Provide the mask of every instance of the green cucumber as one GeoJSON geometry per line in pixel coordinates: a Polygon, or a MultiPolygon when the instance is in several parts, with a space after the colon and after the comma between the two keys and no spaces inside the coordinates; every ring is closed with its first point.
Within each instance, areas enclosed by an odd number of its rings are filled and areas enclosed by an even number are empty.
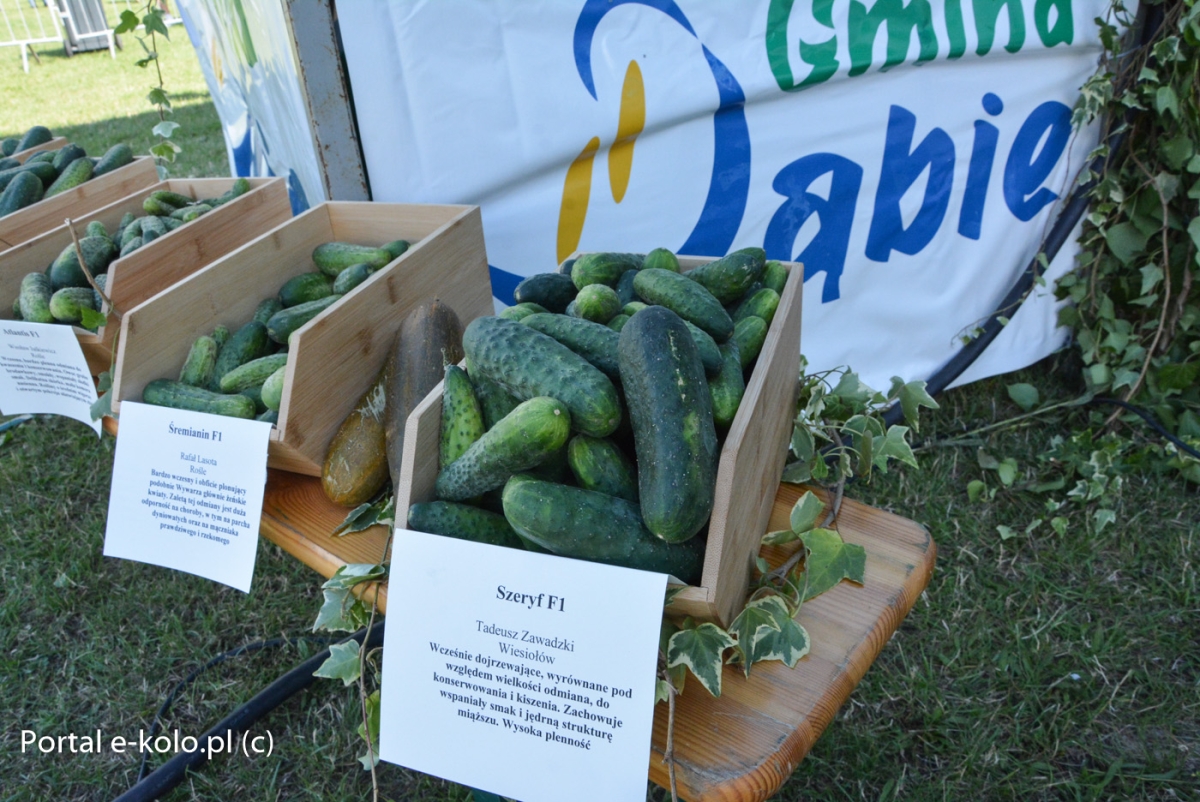
{"type": "Polygon", "coordinates": [[[557,273],[571,277],[574,265],[577,260],[574,258],[570,258],[563,261],[557,269],[557,273]]]}
{"type": "Polygon", "coordinates": [[[332,279],[321,272],[310,272],[294,276],[283,284],[278,293],[278,297],[283,308],[288,308],[327,297],[334,294],[332,279]]]}
{"type": "Polygon", "coordinates": [[[638,499],[638,487],[635,468],[632,462],[611,440],[580,434],[573,437],[567,445],[567,459],[570,470],[578,485],[585,489],[619,497],[636,503],[638,499]]]}
{"type": "Polygon", "coordinates": [[[268,422],[274,425],[278,423],[278,411],[274,409],[268,408],[263,412],[256,416],[255,420],[264,422],[268,422]]]}
{"type": "Polygon", "coordinates": [[[213,392],[167,379],[159,379],[150,382],[143,391],[142,401],[148,404],[248,419],[255,418],[255,403],[249,398],[242,395],[227,395],[213,392]]]}
{"type": "Polygon", "coordinates": [[[179,220],[169,216],[158,216],[157,218],[161,223],[166,231],[167,232],[173,231],[185,224],[184,220],[179,220]]]}
{"type": "Polygon", "coordinates": [[[278,412],[281,405],[284,383],[286,375],[286,364],[280,367],[265,380],[262,386],[260,396],[263,403],[269,410],[278,412]]]}
{"type": "Polygon", "coordinates": [[[624,271],[640,269],[643,259],[635,254],[619,253],[588,253],[578,258],[571,269],[570,276],[576,288],[581,289],[589,285],[597,283],[615,287],[624,271]]]}
{"type": "Polygon", "coordinates": [[[600,438],[612,433],[620,423],[621,413],[618,395],[610,379],[580,356],[551,337],[523,324],[494,317],[481,317],[471,322],[463,334],[463,347],[474,368],[495,381],[517,398],[525,399],[552,394],[564,403],[577,430],[600,438]]]}
{"type": "Polygon", "coordinates": [[[132,162],[134,154],[132,148],[128,144],[120,143],[109,148],[96,164],[93,173],[94,177],[111,172],[132,162]]]}
{"type": "Polygon", "coordinates": [[[20,139],[15,147],[14,152],[20,152],[50,142],[53,138],[51,131],[44,126],[36,125],[28,129],[20,139]]]}
{"type": "Polygon", "coordinates": [[[17,146],[20,140],[16,137],[9,137],[0,141],[0,154],[6,157],[10,157],[17,152],[17,146]]]}
{"type": "Polygon", "coordinates": [[[251,321],[234,332],[220,351],[213,369],[213,382],[209,389],[217,389],[223,376],[241,365],[266,355],[270,346],[270,342],[266,326],[256,321],[251,321]]]}
{"type": "Polygon", "coordinates": [[[223,348],[226,342],[228,342],[230,335],[229,329],[223,325],[219,325],[215,327],[211,336],[218,347],[218,349],[223,348]]]}
{"type": "Polygon", "coordinates": [[[646,255],[642,265],[642,269],[663,269],[678,273],[682,271],[677,258],[675,254],[667,249],[663,248],[655,248],[646,255]]]}
{"type": "Polygon", "coordinates": [[[685,324],[692,336],[698,350],[705,372],[707,376],[714,376],[721,370],[722,358],[717,343],[704,330],[685,320],[685,324]]]}
{"type": "Polygon", "coordinates": [[[179,375],[179,381],[184,384],[207,389],[212,384],[215,365],[220,350],[215,338],[203,334],[193,343],[179,375]]]}
{"type": "Polygon", "coordinates": [[[627,322],[631,319],[631,316],[622,313],[615,316],[609,320],[606,326],[612,330],[619,333],[627,322]]]}
{"type": "Polygon", "coordinates": [[[334,294],[317,300],[299,304],[293,307],[284,309],[274,314],[267,322],[267,329],[271,339],[279,343],[287,343],[290,335],[342,298],[341,295],[334,294]]]}
{"type": "Polygon", "coordinates": [[[446,369],[443,386],[439,457],[439,467],[444,468],[462,456],[485,432],[482,410],[472,388],[470,379],[463,368],[450,364],[446,369]]]}
{"type": "Polygon", "coordinates": [[[468,361],[467,372],[470,377],[473,389],[482,411],[485,429],[489,429],[511,412],[521,402],[497,383],[477,371],[472,371],[468,361]]]}
{"type": "MultiPolygon", "coordinates": [[[[60,254],[50,266],[49,276],[56,290],[66,287],[86,287],[90,286],[80,264],[74,243],[70,243],[60,254]]],[[[105,273],[113,260],[118,256],[115,243],[106,237],[86,236],[78,242],[89,270],[94,276],[105,273]]]]}
{"type": "Polygon", "coordinates": [[[409,509],[407,527],[411,530],[517,549],[525,548],[523,542],[502,515],[465,504],[440,501],[412,504],[409,509]]]}
{"type": "Polygon", "coordinates": [[[777,309],[779,301],[779,296],[777,292],[771,289],[764,287],[746,298],[738,307],[733,316],[735,325],[745,318],[752,316],[760,318],[769,325],[777,309]]]}
{"type": "Polygon", "coordinates": [[[119,242],[120,247],[123,248],[132,240],[141,236],[142,222],[143,218],[136,218],[123,225],[119,242]]]}
{"type": "Polygon", "coordinates": [[[387,251],[393,260],[405,253],[412,246],[409,241],[403,239],[399,239],[388,242],[381,246],[381,249],[387,251]]]}
{"type": "Polygon", "coordinates": [[[244,177],[238,177],[234,182],[230,189],[217,198],[203,201],[214,208],[225,204],[250,191],[251,187],[248,179],[244,177]]]}
{"type": "Polygon", "coordinates": [[[43,163],[49,166],[53,169],[53,161],[59,150],[43,150],[27,158],[24,164],[29,165],[39,163],[43,163]]]}
{"type": "Polygon", "coordinates": [[[643,525],[638,504],[610,495],[543,481],[524,475],[515,475],[506,483],[502,498],[505,518],[517,533],[558,555],[631,568],[667,573],[690,584],[697,584],[702,574],[705,544],[701,537],[684,544],[667,543],[655,536],[643,525]]]}
{"type": "Polygon", "coordinates": [[[515,321],[520,321],[527,317],[535,314],[546,313],[548,310],[538,304],[530,302],[525,302],[508,307],[501,312],[498,316],[505,319],[515,321]]]}
{"type": "Polygon", "coordinates": [[[370,265],[363,263],[351,266],[340,272],[334,281],[332,287],[333,293],[340,294],[346,294],[370,277],[376,271],[370,265]]]}
{"type": "Polygon", "coordinates": [[[623,304],[614,288],[599,283],[589,285],[581,289],[574,300],[577,315],[583,319],[603,324],[619,313],[623,304]]]}
{"type": "Polygon", "coordinates": [[[8,184],[0,196],[0,217],[10,214],[40,201],[44,196],[44,189],[42,183],[35,174],[25,171],[17,174],[8,184]]]}
{"type": "Polygon", "coordinates": [[[564,315],[538,314],[523,318],[522,323],[558,341],[600,370],[612,380],[617,381],[620,377],[617,352],[618,334],[606,326],[578,318],[568,317],[564,315]]]}
{"type": "Polygon", "coordinates": [[[343,270],[357,264],[366,263],[376,269],[381,268],[390,262],[393,258],[387,250],[340,242],[329,242],[318,246],[312,253],[312,260],[320,271],[331,277],[335,277],[343,270]]]}
{"type": "Polygon", "coordinates": [[[577,311],[576,301],[573,299],[568,305],[565,310],[564,314],[570,317],[579,318],[577,311]]]}
{"type": "Polygon", "coordinates": [[[575,298],[577,290],[570,276],[559,273],[545,273],[528,277],[521,281],[514,291],[514,299],[518,304],[527,302],[536,303],[552,313],[563,313],[570,302],[575,298]]]}
{"type": "Polygon", "coordinates": [[[261,394],[262,385],[258,384],[244,389],[236,393],[249,398],[254,402],[256,415],[266,412],[268,408],[263,401],[261,394]]]}
{"type": "Polygon", "coordinates": [[[622,306],[626,304],[637,300],[637,296],[634,288],[633,283],[638,271],[634,270],[627,270],[621,276],[615,289],[622,306]]]}
{"type": "Polygon", "coordinates": [[[12,320],[20,321],[24,319],[20,307],[20,297],[18,293],[18,297],[14,299],[12,307],[12,320]]]}
{"type": "Polygon", "coordinates": [[[731,425],[739,407],[745,390],[744,376],[737,341],[731,341],[719,346],[722,359],[722,368],[716,376],[709,379],[709,387],[714,423],[718,428],[726,429],[731,425]]]}
{"type": "Polygon", "coordinates": [[[229,393],[239,393],[251,388],[259,387],[274,373],[280,368],[286,365],[288,355],[284,353],[264,356],[244,363],[224,374],[219,380],[219,386],[222,392],[229,393]]]}
{"type": "Polygon", "coordinates": [[[788,275],[787,268],[779,261],[775,260],[771,260],[766,262],[762,279],[764,286],[773,290],[778,294],[782,294],[788,275]]]}
{"type": "Polygon", "coordinates": [[[168,190],[156,190],[149,195],[150,198],[175,207],[180,208],[190,205],[196,202],[192,196],[168,190]]]}
{"type": "Polygon", "coordinates": [[[768,328],[767,324],[760,318],[751,316],[744,319],[737,324],[731,339],[738,344],[740,357],[743,369],[748,368],[757,357],[765,341],[768,328]]]}
{"type": "Polygon", "coordinates": [[[45,197],[50,197],[75,188],[89,180],[93,176],[94,167],[90,160],[83,158],[79,158],[69,164],[52,184],[45,189],[45,197]]]}
{"type": "Polygon", "coordinates": [[[642,515],[647,528],[668,542],[683,542],[701,531],[713,507],[718,451],[718,444],[712,416],[711,398],[698,350],[683,320],[665,307],[651,307],[635,315],[620,333],[619,352],[622,382],[634,434],[642,515]]]}
{"type": "Polygon", "coordinates": [[[659,269],[646,269],[639,272],[635,279],[635,291],[647,304],[664,306],[684,320],[692,323],[712,336],[717,343],[725,342],[733,332],[733,321],[718,299],[700,284],[682,275],[659,269]]]}
{"type": "Polygon", "coordinates": [[[21,317],[25,321],[40,323],[51,323],[55,321],[50,309],[49,305],[53,292],[53,288],[50,280],[44,273],[29,273],[22,280],[18,297],[21,317]]]}
{"type": "Polygon", "coordinates": [[[625,304],[621,312],[631,317],[639,311],[648,307],[648,305],[640,301],[633,301],[625,304]]]}
{"type": "MultiPolygon", "coordinates": [[[[183,223],[189,223],[201,216],[212,210],[212,207],[204,203],[200,203],[177,210],[169,218],[183,223]]],[[[170,223],[166,224],[170,227],[170,223]]]]}
{"type": "Polygon", "coordinates": [[[14,158],[0,158],[0,171],[8,170],[20,167],[23,164],[18,160],[14,158]]]}
{"type": "Polygon", "coordinates": [[[141,236],[135,236],[121,245],[119,257],[124,257],[137,250],[145,243],[141,236]]]}
{"type": "Polygon", "coordinates": [[[696,268],[685,274],[688,278],[702,285],[723,304],[729,304],[741,298],[752,285],[761,278],[765,268],[765,253],[762,248],[752,247],[739,250],[719,259],[696,268]]]}
{"type": "Polygon", "coordinates": [[[257,306],[252,319],[265,325],[273,315],[285,308],[277,296],[262,300],[257,306]]]}
{"type": "Polygon", "coordinates": [[[60,175],[71,163],[78,159],[87,157],[86,151],[81,147],[74,143],[70,143],[58,151],[51,163],[60,175]]]}
{"type": "Polygon", "coordinates": [[[148,243],[168,233],[168,229],[164,221],[161,217],[152,214],[142,218],[141,227],[141,235],[144,243],[148,243]]]}
{"type": "Polygon", "coordinates": [[[147,215],[154,216],[169,216],[182,207],[174,205],[153,196],[150,196],[144,199],[142,206],[143,210],[147,215]]]}
{"type": "Polygon", "coordinates": [[[542,396],[526,400],[469,447],[459,458],[440,471],[435,483],[435,495],[439,500],[462,501],[503,485],[512,475],[540,464],[564,446],[570,436],[571,418],[565,404],[554,398],[542,396]]]}
{"type": "Polygon", "coordinates": [[[96,220],[87,224],[85,228],[85,237],[99,237],[113,241],[106,228],[102,222],[96,220]]]}
{"type": "Polygon", "coordinates": [[[19,175],[26,173],[32,173],[44,187],[52,183],[58,177],[51,163],[29,160],[23,165],[4,170],[0,174],[0,190],[4,189],[19,175]]]}

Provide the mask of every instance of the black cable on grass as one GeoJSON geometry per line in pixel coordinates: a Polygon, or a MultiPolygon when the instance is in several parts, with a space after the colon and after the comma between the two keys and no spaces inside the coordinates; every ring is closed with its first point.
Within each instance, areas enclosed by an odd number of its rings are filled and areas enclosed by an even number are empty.
{"type": "MultiPolygon", "coordinates": [[[[316,679],[313,674],[329,656],[329,649],[325,649],[286,673],[196,739],[199,745],[207,744],[209,738],[223,737],[226,731],[243,732],[250,726],[295,694],[311,685],[316,679]]],[[[151,802],[180,784],[189,770],[197,768],[208,760],[208,754],[199,749],[194,752],[182,752],[175,755],[119,797],[113,802],[151,802]]],[[[378,622],[372,627],[365,647],[371,649],[382,646],[385,622],[378,622]]],[[[355,640],[361,643],[368,631],[363,628],[339,643],[355,640]]]]}
{"type": "Polygon", "coordinates": [[[1141,417],[1148,425],[1180,450],[1200,460],[1200,451],[1192,447],[1174,435],[1168,430],[1147,410],[1141,407],[1116,399],[1104,397],[1094,397],[1089,403],[1114,405],[1125,409],[1141,417]]]}

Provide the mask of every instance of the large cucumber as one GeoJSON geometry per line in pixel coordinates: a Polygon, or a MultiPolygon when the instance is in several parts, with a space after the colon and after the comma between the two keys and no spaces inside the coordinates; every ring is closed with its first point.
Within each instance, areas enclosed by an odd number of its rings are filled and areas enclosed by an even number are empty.
{"type": "Polygon", "coordinates": [[[73,143],[69,143],[60,150],[53,159],[52,164],[57,172],[61,174],[66,167],[76,160],[87,156],[86,151],[80,146],[73,143]]]}
{"type": "Polygon", "coordinates": [[[49,305],[50,312],[59,323],[77,324],[81,321],[83,308],[99,311],[99,307],[95,302],[95,292],[89,287],[67,287],[55,291],[50,300],[49,305]]]}
{"type": "Polygon", "coordinates": [[[120,143],[109,148],[96,164],[93,173],[93,177],[111,172],[132,162],[133,158],[133,150],[128,144],[120,143]]]}
{"type": "Polygon", "coordinates": [[[717,343],[725,342],[733,332],[733,322],[719,300],[700,284],[687,278],[683,275],[660,269],[643,269],[636,275],[634,282],[635,289],[639,297],[649,304],[663,306],[685,320],[692,323],[712,336],[717,343]]]}
{"type": "Polygon", "coordinates": [[[412,530],[494,545],[520,549],[524,547],[523,541],[508,523],[503,515],[460,503],[435,501],[413,504],[409,510],[407,526],[412,530]]]}
{"type": "Polygon", "coordinates": [[[526,317],[520,322],[554,339],[582,357],[614,381],[620,379],[617,349],[619,337],[617,332],[603,325],[586,320],[562,315],[538,314],[526,317]]]}
{"type": "Polygon", "coordinates": [[[221,349],[213,368],[211,389],[219,389],[219,382],[224,375],[241,365],[266,355],[271,346],[266,327],[262,323],[251,321],[234,332],[221,349]]]}
{"type": "Polygon", "coordinates": [[[267,323],[267,328],[270,338],[278,343],[285,344],[292,333],[310,321],[339,300],[343,296],[334,294],[320,299],[298,304],[292,307],[283,309],[271,316],[267,323]]]}
{"type": "Polygon", "coordinates": [[[44,196],[44,190],[42,182],[32,172],[22,171],[15,175],[0,195],[0,217],[10,214],[40,201],[44,196]]]}
{"type": "Polygon", "coordinates": [[[20,139],[13,152],[20,152],[50,142],[53,138],[51,131],[44,126],[36,125],[28,129],[20,139]]]}
{"type": "Polygon", "coordinates": [[[333,282],[332,292],[338,294],[346,294],[370,277],[376,271],[369,264],[361,263],[350,267],[341,271],[333,282]]]}
{"type": "Polygon", "coordinates": [[[310,272],[294,276],[283,284],[278,293],[279,300],[284,308],[294,307],[304,303],[319,300],[334,294],[333,286],[334,282],[327,276],[320,272],[310,272]]]}
{"type": "Polygon", "coordinates": [[[577,290],[570,276],[559,273],[545,273],[528,277],[519,283],[514,291],[514,300],[518,303],[530,302],[538,304],[553,313],[563,313],[570,302],[575,298],[577,290]]]}
{"type": "Polygon", "coordinates": [[[257,306],[252,319],[265,325],[273,315],[283,309],[283,304],[276,296],[262,300],[257,306]]]}
{"type": "Polygon", "coordinates": [[[463,455],[440,471],[435,484],[435,495],[439,500],[462,501],[503,485],[513,474],[527,470],[547,460],[565,445],[570,435],[571,419],[565,404],[552,397],[536,397],[525,401],[470,446],[463,455]]]}
{"type": "Polygon", "coordinates": [[[280,367],[265,380],[260,391],[260,397],[264,405],[270,410],[278,412],[281,406],[282,397],[286,374],[286,364],[280,367]]]}
{"type": "Polygon", "coordinates": [[[688,328],[697,347],[706,375],[711,376],[715,375],[721,370],[722,358],[718,346],[711,336],[695,325],[685,320],[685,324],[688,328]]]}
{"type": "Polygon", "coordinates": [[[336,504],[351,507],[367,502],[385,486],[389,477],[386,444],[386,398],[391,366],[386,362],[373,383],[341,425],[330,444],[322,469],[322,487],[327,497],[336,504]]]}
{"type": "Polygon", "coordinates": [[[502,498],[505,517],[517,533],[556,554],[614,565],[669,574],[690,584],[697,584],[702,573],[705,543],[702,538],[693,538],[689,543],[667,543],[655,536],[643,525],[638,504],[623,499],[596,492],[543,481],[524,475],[515,475],[506,484],[502,498]]]}
{"type": "Polygon", "coordinates": [[[616,429],[621,419],[619,399],[610,379],[580,356],[552,338],[528,326],[496,317],[481,317],[472,322],[463,334],[463,347],[474,368],[498,383],[517,398],[528,399],[539,396],[550,396],[560,399],[569,410],[572,423],[577,430],[598,437],[606,436],[616,429]]]}
{"type": "Polygon", "coordinates": [[[207,388],[212,384],[212,376],[219,350],[216,340],[212,337],[203,334],[193,344],[181,370],[179,378],[180,383],[198,387],[207,388]]]}
{"type": "Polygon", "coordinates": [[[620,333],[619,352],[622,381],[634,434],[642,515],[648,529],[668,542],[682,542],[696,535],[708,520],[713,504],[718,451],[709,390],[695,342],[680,317],[664,307],[651,307],[636,314],[620,333]]]}
{"type": "Polygon", "coordinates": [[[622,274],[627,271],[640,269],[642,265],[642,257],[634,254],[622,253],[606,253],[586,253],[574,261],[570,276],[576,288],[581,289],[591,284],[599,283],[612,287],[616,286],[622,274]]]}
{"type": "Polygon", "coordinates": [[[765,268],[765,253],[762,248],[752,247],[736,251],[722,258],[701,266],[685,274],[688,278],[702,285],[723,304],[729,304],[740,299],[755,282],[760,280],[765,268]]]}
{"type": "Polygon", "coordinates": [[[762,280],[765,287],[772,289],[778,294],[782,294],[788,275],[787,268],[779,261],[775,260],[771,260],[766,262],[762,280]]]}
{"type": "Polygon", "coordinates": [[[393,257],[387,250],[339,242],[330,242],[318,246],[312,253],[313,262],[326,276],[335,277],[343,270],[357,264],[365,263],[376,269],[383,267],[391,261],[393,257]]]}
{"type": "Polygon", "coordinates": [[[167,379],[158,379],[149,383],[144,390],[142,399],[144,403],[155,405],[248,419],[255,418],[255,403],[249,398],[242,395],[227,395],[213,392],[167,379]]]}
{"type": "Polygon", "coordinates": [[[94,167],[91,161],[86,158],[78,158],[67,166],[53,183],[45,189],[45,197],[50,197],[75,188],[90,179],[93,175],[94,167]]]}
{"type": "Polygon", "coordinates": [[[456,365],[448,365],[443,382],[442,412],[439,455],[439,467],[444,468],[462,456],[485,432],[482,412],[466,372],[456,365]]]}
{"type": "Polygon", "coordinates": [[[722,356],[722,368],[716,376],[709,379],[709,388],[712,401],[713,418],[716,426],[725,430],[731,425],[739,407],[745,390],[744,375],[737,343],[732,340],[720,346],[720,352],[722,356]]]}
{"type": "Polygon", "coordinates": [[[594,438],[580,433],[571,439],[567,448],[567,459],[569,467],[578,485],[582,488],[622,498],[635,503],[639,500],[635,466],[612,441],[605,438],[594,438]]]}
{"type": "Polygon", "coordinates": [[[473,389],[480,405],[486,430],[492,428],[497,422],[505,417],[519,404],[520,400],[516,398],[504,388],[494,381],[478,371],[471,368],[468,360],[467,371],[471,380],[473,389]]]}
{"type": "MultiPolygon", "coordinates": [[[[87,287],[89,284],[81,266],[73,242],[65,248],[50,266],[49,276],[56,290],[66,287],[87,287]]],[[[118,255],[115,243],[106,237],[87,236],[80,239],[79,244],[89,271],[95,276],[105,273],[111,263],[118,255]]]]}
{"type": "Polygon", "coordinates": [[[49,306],[53,291],[50,279],[42,273],[28,273],[22,280],[18,297],[21,318],[26,321],[40,323],[53,323],[54,319],[49,306]]]}
{"type": "Polygon", "coordinates": [[[246,362],[227,372],[220,378],[219,385],[222,392],[229,393],[238,393],[252,388],[259,387],[274,373],[280,368],[285,366],[287,361],[288,353],[279,353],[265,356],[246,362]]]}

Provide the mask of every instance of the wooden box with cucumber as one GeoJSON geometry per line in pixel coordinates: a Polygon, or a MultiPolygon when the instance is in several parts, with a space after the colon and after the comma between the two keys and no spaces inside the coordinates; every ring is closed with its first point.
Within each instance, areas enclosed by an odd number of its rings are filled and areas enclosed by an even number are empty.
{"type": "Polygon", "coordinates": [[[464,323],[493,311],[480,212],[477,207],[328,201],[271,230],[124,314],[113,389],[114,411],[125,401],[142,402],[151,383],[177,379],[195,343],[221,326],[235,333],[251,321],[263,300],[277,297],[286,284],[288,293],[305,289],[292,282],[315,271],[313,253],[323,243],[344,243],[376,249],[395,240],[408,240],[409,248],[336,299],[288,336],[287,360],[279,392],[277,420],[269,442],[269,467],[318,477],[333,436],[379,373],[403,319],[417,306],[436,298],[454,309],[464,323]]]}
{"type": "Polygon", "coordinates": [[[406,425],[395,519],[417,530],[542,548],[559,554],[672,573],[689,584],[674,597],[669,613],[728,624],[743,606],[754,559],[770,515],[786,456],[798,384],[803,266],[766,260],[761,249],[748,248],[718,259],[676,256],[659,248],[649,254],[587,254],[566,262],[558,273],[530,277],[517,287],[514,307],[468,325],[463,337],[464,365],[479,413],[460,397],[457,368],[414,409],[406,425]],[[478,438],[467,444],[458,442],[465,431],[478,438]]]}
{"type": "MultiPolygon", "coordinates": [[[[104,207],[72,219],[88,265],[118,309],[124,312],[291,217],[291,208],[283,178],[208,178],[204,179],[172,179],[153,184],[104,207]],[[184,205],[184,200],[221,199],[207,210],[197,204],[184,205]],[[174,198],[176,213],[152,214],[169,211],[159,201],[174,198]]],[[[71,233],[60,218],[58,227],[0,254],[0,319],[22,316],[19,305],[14,307],[30,274],[46,272],[48,284],[40,290],[80,295],[88,306],[99,310],[99,296],[88,295],[86,279],[78,268],[71,233]]],[[[119,321],[92,332],[81,327],[76,316],[52,316],[40,322],[72,322],[93,376],[111,367],[119,321]]]]}

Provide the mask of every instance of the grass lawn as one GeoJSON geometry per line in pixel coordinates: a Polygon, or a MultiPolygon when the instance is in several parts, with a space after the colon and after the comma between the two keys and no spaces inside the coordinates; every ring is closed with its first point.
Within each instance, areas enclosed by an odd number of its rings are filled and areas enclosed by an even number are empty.
{"type": "MultiPolygon", "coordinates": [[[[826,733],[776,798],[783,800],[1200,800],[1200,493],[1175,476],[1147,469],[1127,475],[1114,505],[1118,522],[1097,533],[1088,508],[1058,510],[1069,522],[1062,535],[1043,525],[1023,535],[1027,523],[1045,515],[1045,496],[1001,489],[991,502],[970,502],[965,485],[978,478],[995,485],[995,472],[979,468],[975,447],[925,449],[921,469],[889,473],[848,489],[853,497],[919,521],[939,543],[939,562],[928,590],[826,733]],[[1002,540],[997,525],[1011,526],[1019,536],[1002,540]]],[[[114,442],[64,418],[43,417],[0,436],[0,742],[0,800],[108,800],[134,784],[139,756],[21,754],[20,731],[137,736],[176,681],[220,651],[259,639],[306,634],[318,608],[319,578],[273,545],[260,541],[255,586],[248,595],[184,574],[101,556],[114,442]]],[[[357,698],[336,683],[323,681],[270,714],[255,730],[270,730],[276,747],[271,757],[217,759],[165,798],[169,801],[246,799],[369,799],[370,777],[358,767],[357,698]]],[[[136,43],[129,41],[115,63],[101,52],[68,59],[50,47],[26,76],[15,51],[0,50],[0,96],[4,135],[42,123],[97,152],[121,139],[143,153],[150,142],[149,75],[133,66],[136,43]]],[[[238,658],[205,674],[176,704],[166,727],[197,734],[315,650],[298,641],[291,646],[238,658]]],[[[183,159],[174,172],[180,175],[228,174],[219,125],[182,29],[173,28],[174,43],[161,47],[167,85],[176,97],[183,159]]],[[[1070,373],[1051,359],[1025,372],[950,392],[922,425],[921,437],[944,438],[1020,412],[1005,394],[1005,383],[1031,381],[1050,399],[1071,397],[1070,373]]],[[[988,436],[983,445],[1028,471],[1061,430],[1037,420],[988,436]]],[[[384,764],[379,771],[384,799],[466,801],[467,789],[384,764]]]]}

